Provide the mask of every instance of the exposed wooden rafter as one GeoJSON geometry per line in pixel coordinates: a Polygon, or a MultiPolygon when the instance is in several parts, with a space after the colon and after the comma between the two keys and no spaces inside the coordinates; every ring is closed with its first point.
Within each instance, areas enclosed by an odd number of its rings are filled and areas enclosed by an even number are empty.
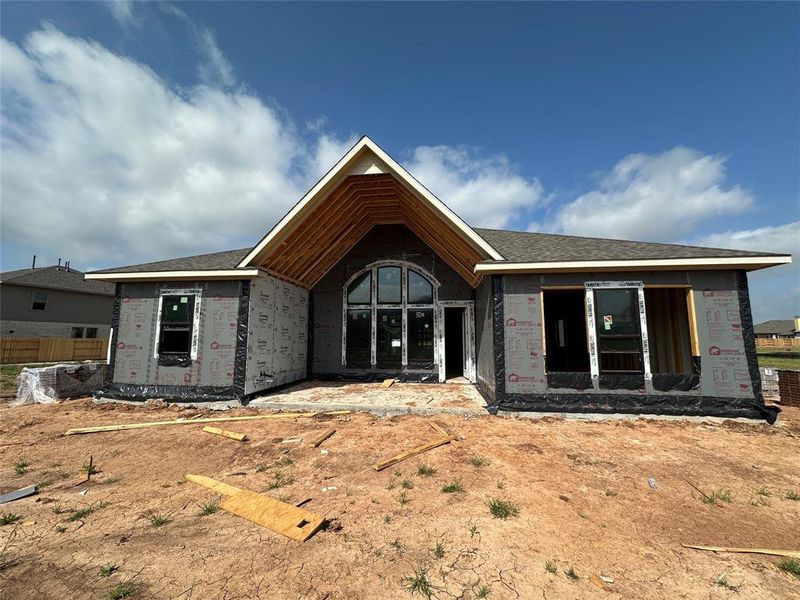
{"type": "Polygon", "coordinates": [[[458,233],[450,224],[410,191],[391,174],[350,175],[296,227],[286,237],[278,247],[262,261],[261,269],[307,288],[311,288],[357,244],[375,225],[404,224],[473,287],[480,281],[480,275],[474,272],[475,264],[487,258],[458,233]]]}

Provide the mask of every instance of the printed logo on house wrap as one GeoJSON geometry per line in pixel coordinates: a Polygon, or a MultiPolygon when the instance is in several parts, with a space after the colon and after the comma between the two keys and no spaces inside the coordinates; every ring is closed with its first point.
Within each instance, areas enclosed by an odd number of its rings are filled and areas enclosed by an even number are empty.
{"type": "Polygon", "coordinates": [[[731,356],[737,356],[741,354],[740,350],[734,349],[724,349],[717,346],[711,346],[709,349],[709,355],[714,356],[728,355],[731,356]]]}
{"type": "Polygon", "coordinates": [[[536,382],[537,380],[535,377],[521,376],[515,373],[510,373],[507,378],[507,381],[512,383],[527,382],[536,382]]]}

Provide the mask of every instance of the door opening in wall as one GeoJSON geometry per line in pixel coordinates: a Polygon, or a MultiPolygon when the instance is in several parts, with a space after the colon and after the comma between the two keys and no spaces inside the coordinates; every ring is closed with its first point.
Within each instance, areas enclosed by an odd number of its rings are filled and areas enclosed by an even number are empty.
{"type": "Polygon", "coordinates": [[[446,381],[462,377],[468,379],[466,353],[469,344],[465,339],[466,331],[465,322],[467,310],[463,307],[445,307],[444,312],[445,356],[445,373],[446,381]]]}

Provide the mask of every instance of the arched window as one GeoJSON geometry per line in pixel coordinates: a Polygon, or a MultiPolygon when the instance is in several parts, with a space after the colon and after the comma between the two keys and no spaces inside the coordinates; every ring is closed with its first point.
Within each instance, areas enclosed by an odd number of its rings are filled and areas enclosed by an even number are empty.
{"type": "Polygon", "coordinates": [[[432,370],[436,369],[435,350],[435,310],[437,282],[422,269],[414,265],[396,262],[382,262],[370,266],[350,279],[343,290],[343,325],[342,364],[351,368],[376,368],[382,370],[398,370],[406,366],[413,370],[432,370]]]}

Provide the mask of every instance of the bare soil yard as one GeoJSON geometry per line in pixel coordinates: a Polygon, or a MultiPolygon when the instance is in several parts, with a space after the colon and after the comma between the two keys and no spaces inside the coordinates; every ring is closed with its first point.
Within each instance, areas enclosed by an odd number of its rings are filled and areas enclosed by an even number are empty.
{"type": "MultiPolygon", "coordinates": [[[[203,411],[159,406],[94,405],[87,399],[58,404],[0,408],[0,492],[39,482],[44,489],[35,496],[0,506],[0,513],[20,515],[19,521],[0,527],[0,597],[5,599],[84,598],[188,599],[225,598],[315,599],[392,598],[430,597],[439,598],[775,598],[800,598],[800,578],[777,568],[782,559],[757,555],[709,553],[682,548],[680,543],[797,549],[800,542],[800,409],[785,409],[779,426],[643,420],[588,421],[443,415],[435,419],[465,438],[376,473],[374,463],[437,437],[425,416],[378,418],[367,414],[214,424],[246,434],[251,440],[243,443],[202,432],[198,424],[72,436],[62,434],[71,427],[191,417],[203,411]],[[186,473],[200,474],[291,502],[312,498],[304,507],[330,518],[329,526],[302,545],[214,507],[220,496],[184,479],[186,473]],[[78,472],[91,454],[99,470],[90,484],[74,487],[78,472]],[[317,449],[307,442],[281,443],[282,438],[311,438],[333,426],[338,431],[317,449]],[[488,506],[493,499],[504,500],[515,515],[495,519],[488,506]],[[709,505],[685,480],[719,499],[709,505]]],[[[237,409],[224,415],[264,414],[251,409],[237,409]]]]}

